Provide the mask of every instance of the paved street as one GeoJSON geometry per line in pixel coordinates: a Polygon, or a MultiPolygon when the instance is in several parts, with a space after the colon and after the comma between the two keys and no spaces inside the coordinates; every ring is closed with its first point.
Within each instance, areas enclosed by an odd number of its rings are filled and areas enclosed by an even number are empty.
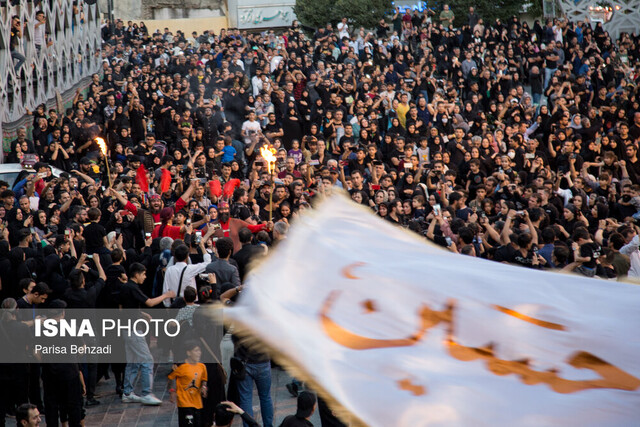
{"type": "MultiPolygon", "coordinates": [[[[166,377],[170,369],[170,365],[160,365],[156,371],[154,386],[154,392],[157,397],[163,400],[163,404],[158,407],[143,406],[138,404],[123,404],[114,392],[115,384],[113,380],[103,381],[98,385],[97,392],[102,405],[87,408],[86,426],[116,427],[126,427],[177,426],[177,409],[169,400],[166,377]]],[[[284,417],[295,412],[296,406],[296,399],[292,398],[286,389],[285,384],[290,381],[290,376],[280,369],[274,368],[272,372],[272,397],[274,402],[275,418],[274,426],[279,426],[284,417]]],[[[261,425],[258,396],[254,389],[254,417],[261,425]]],[[[316,427],[320,425],[319,417],[315,413],[312,421],[316,427]]],[[[237,416],[233,426],[242,425],[237,416]]]]}
{"type": "MultiPolygon", "coordinates": [[[[171,368],[169,363],[155,365],[153,393],[164,402],[159,406],[143,406],[139,404],[123,404],[120,399],[115,393],[115,383],[113,376],[108,380],[102,380],[96,388],[96,398],[102,403],[97,406],[86,408],[87,414],[85,421],[85,427],[135,427],[178,426],[178,411],[174,404],[169,401],[169,394],[167,384],[167,376],[171,368]]],[[[287,373],[278,368],[272,368],[272,385],[271,389],[275,415],[274,426],[278,427],[286,416],[296,412],[296,399],[291,396],[285,386],[292,379],[287,373]]],[[[229,373],[229,360],[233,351],[233,346],[227,334],[221,345],[225,370],[229,373]]],[[[254,386],[253,406],[254,410],[254,418],[262,425],[259,407],[259,400],[254,386]]],[[[320,426],[320,421],[316,412],[311,420],[315,426],[320,426]]],[[[232,426],[241,426],[240,418],[236,417],[232,426]]],[[[15,420],[7,418],[7,426],[15,426],[15,420]]],[[[43,415],[41,425],[46,426],[43,415]]]]}

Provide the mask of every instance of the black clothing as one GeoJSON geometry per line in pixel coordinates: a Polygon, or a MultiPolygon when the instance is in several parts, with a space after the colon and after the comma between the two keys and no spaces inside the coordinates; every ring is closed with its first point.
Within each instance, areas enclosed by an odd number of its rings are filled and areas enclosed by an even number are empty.
{"type": "Polygon", "coordinates": [[[142,308],[146,307],[146,302],[149,298],[144,294],[137,283],[130,281],[122,286],[120,294],[120,305],[124,308],[142,308]]]}
{"type": "Polygon", "coordinates": [[[241,249],[231,257],[237,262],[239,275],[242,282],[248,272],[248,268],[251,262],[252,262],[264,254],[264,247],[250,244],[244,244],[241,249]]]}
{"type": "Polygon", "coordinates": [[[304,418],[300,418],[295,415],[290,415],[286,417],[280,425],[280,427],[313,427],[313,424],[311,422],[304,418]]]}

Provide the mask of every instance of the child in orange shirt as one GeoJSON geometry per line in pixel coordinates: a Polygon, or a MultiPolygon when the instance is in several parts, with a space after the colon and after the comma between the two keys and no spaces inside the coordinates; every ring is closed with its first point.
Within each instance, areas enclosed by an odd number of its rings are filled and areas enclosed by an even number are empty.
{"type": "Polygon", "coordinates": [[[207,372],[204,364],[200,363],[201,355],[201,350],[197,342],[191,341],[186,343],[185,348],[187,356],[185,363],[178,366],[174,366],[174,370],[168,375],[171,395],[171,402],[177,402],[179,419],[179,427],[187,426],[194,427],[201,427],[201,411],[203,407],[202,398],[207,396],[207,372]]]}

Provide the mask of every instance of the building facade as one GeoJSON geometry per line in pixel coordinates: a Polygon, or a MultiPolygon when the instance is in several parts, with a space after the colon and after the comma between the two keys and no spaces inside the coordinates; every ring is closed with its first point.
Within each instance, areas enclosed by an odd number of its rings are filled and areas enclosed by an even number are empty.
{"type": "Polygon", "coordinates": [[[602,23],[604,30],[608,32],[612,38],[617,39],[622,32],[631,33],[640,31],[640,0],[582,0],[578,1],[570,0],[557,0],[564,14],[570,20],[574,22],[581,21],[587,21],[591,22],[593,27],[597,22],[602,23]]]}
{"type": "Polygon", "coordinates": [[[4,4],[0,7],[0,121],[6,131],[9,124],[20,120],[29,110],[33,110],[38,105],[54,100],[57,93],[63,94],[75,88],[79,82],[100,70],[102,64],[100,54],[101,46],[99,9],[96,3],[90,5],[81,0],[43,0],[36,2],[23,0],[18,5],[4,4]],[[21,35],[12,49],[12,26],[16,23],[15,18],[19,19],[21,35]],[[44,11],[44,24],[38,21],[36,15],[40,11],[44,11]],[[24,58],[24,63],[18,68],[20,57],[24,58]]]}

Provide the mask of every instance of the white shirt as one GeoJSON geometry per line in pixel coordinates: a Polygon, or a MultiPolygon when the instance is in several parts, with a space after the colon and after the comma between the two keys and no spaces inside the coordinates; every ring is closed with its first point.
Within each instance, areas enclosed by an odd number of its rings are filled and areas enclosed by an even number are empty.
{"type": "Polygon", "coordinates": [[[555,37],[555,41],[559,43],[562,43],[563,41],[563,37],[562,30],[563,29],[558,26],[554,26],[553,29],[555,37]]]}
{"type": "Polygon", "coordinates": [[[337,28],[339,32],[339,36],[341,40],[344,37],[349,37],[348,28],[348,24],[341,22],[337,24],[337,28]]]}
{"type": "Polygon", "coordinates": [[[250,145],[252,142],[251,135],[257,135],[261,130],[260,124],[257,120],[253,122],[247,119],[242,126],[242,130],[245,136],[244,139],[245,144],[250,145]]]}
{"type": "Polygon", "coordinates": [[[46,25],[47,24],[36,21],[36,25],[34,30],[34,35],[33,39],[36,46],[41,46],[45,45],[45,29],[46,25]]]}
{"type": "Polygon", "coordinates": [[[628,244],[620,248],[620,253],[629,256],[630,260],[630,268],[628,272],[628,277],[636,279],[640,278],[640,252],[639,250],[640,238],[637,234],[628,244]]]}
{"type": "Polygon", "coordinates": [[[39,206],[40,198],[36,196],[31,196],[29,199],[30,203],[30,207],[32,211],[36,212],[39,210],[39,206]]]}
{"type": "Polygon", "coordinates": [[[252,77],[252,82],[253,96],[255,97],[259,94],[262,89],[263,91],[263,82],[261,78],[256,75],[252,77]]]}
{"type": "Polygon", "coordinates": [[[281,55],[275,55],[270,61],[270,72],[273,72],[278,66],[280,62],[281,60],[282,62],[283,58],[281,55]]]}
{"type": "MultiPolygon", "coordinates": [[[[184,262],[179,262],[167,268],[165,274],[163,286],[163,293],[173,290],[176,294],[176,297],[184,297],[184,290],[188,287],[192,287],[197,290],[195,279],[196,275],[204,272],[207,266],[211,261],[211,256],[208,252],[203,255],[203,263],[188,265],[184,262]],[[182,282],[182,286],[178,294],[178,290],[180,283],[180,277],[184,268],[186,267],[182,282]]],[[[171,303],[171,299],[166,299],[162,302],[165,306],[169,307],[171,303]]]]}

